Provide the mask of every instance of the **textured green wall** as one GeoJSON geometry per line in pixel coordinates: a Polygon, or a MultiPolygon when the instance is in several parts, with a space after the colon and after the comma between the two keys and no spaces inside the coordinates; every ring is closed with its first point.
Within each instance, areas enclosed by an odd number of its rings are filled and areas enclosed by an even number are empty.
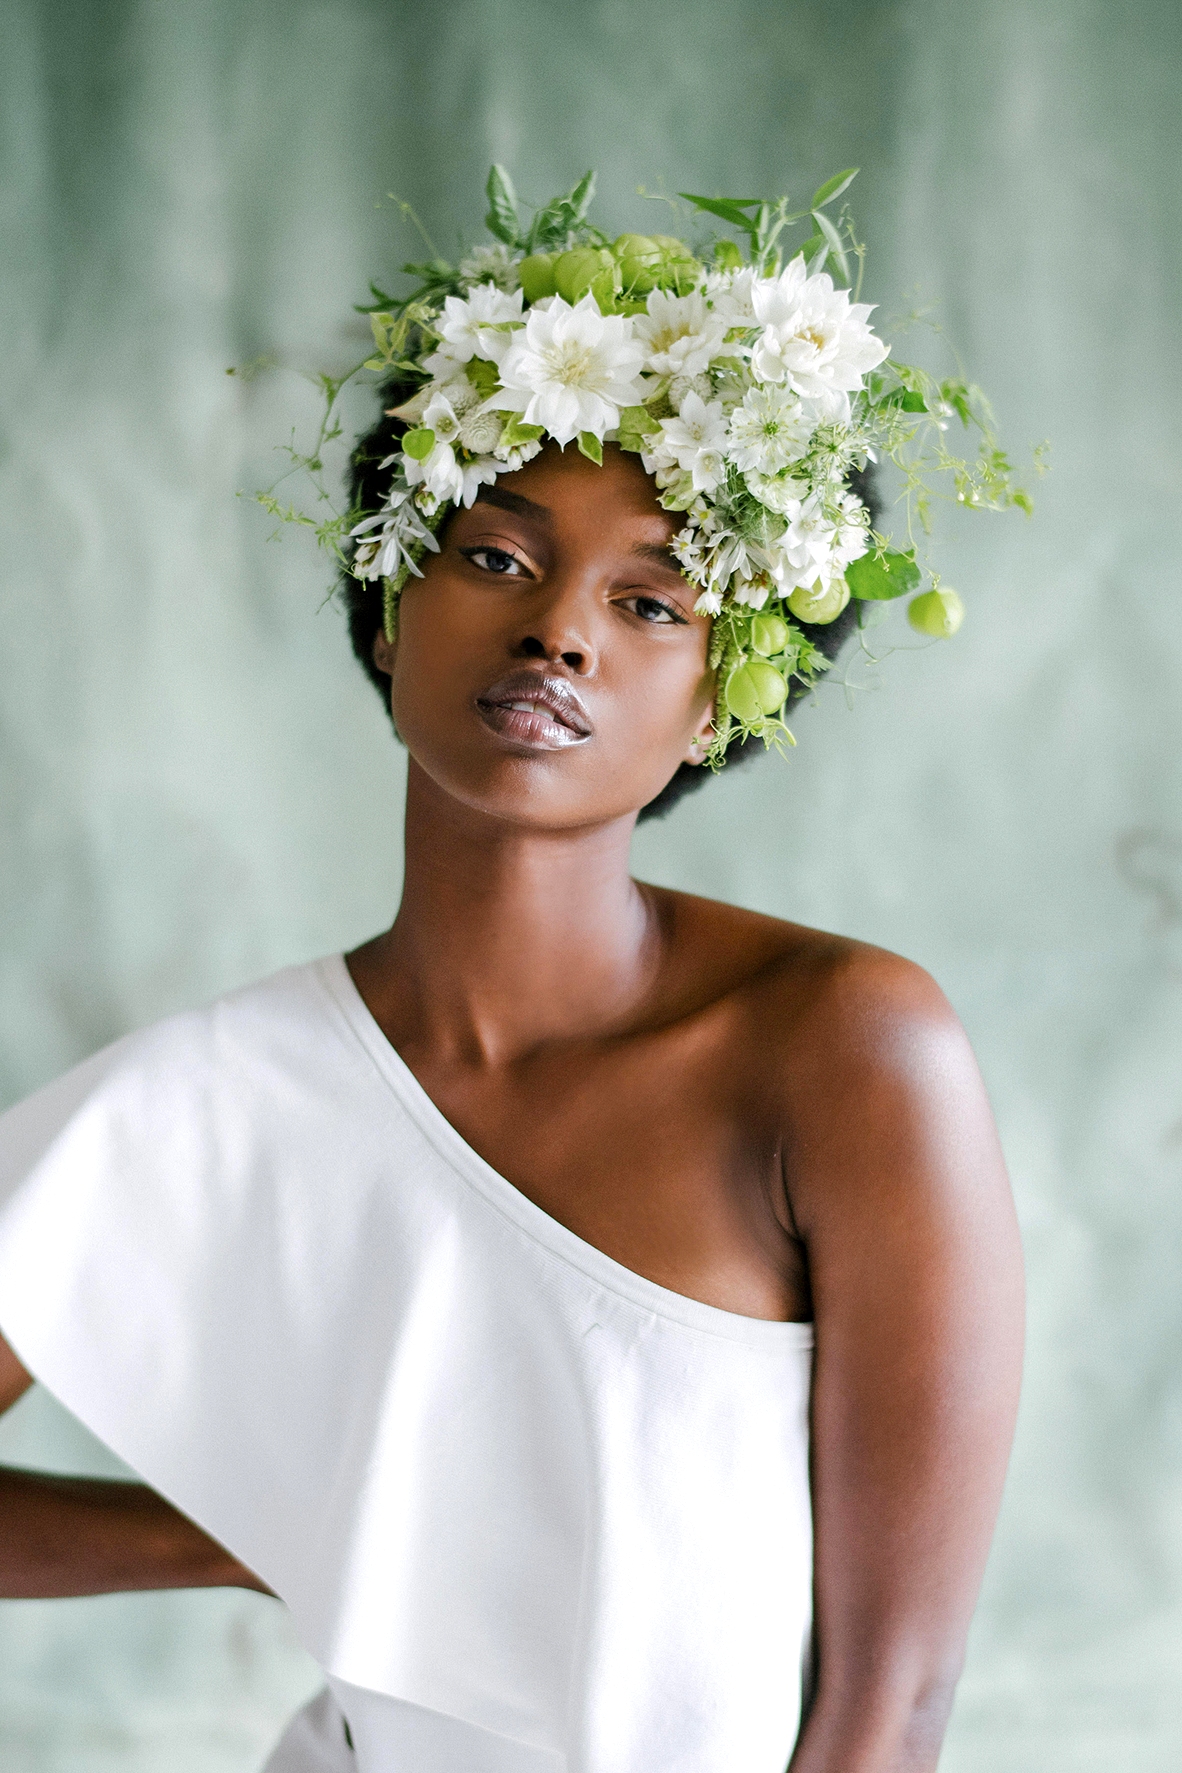
{"type": "MultiPolygon", "coordinates": [[[[799,752],[720,780],[636,843],[642,873],[884,942],[928,964],[960,1008],[981,1054],[1015,1177],[1033,1282],[1029,1379],[1009,1493],[944,1766],[951,1773],[1171,1773],[1182,1761],[1181,1337],[1182,847],[1177,551],[1181,15],[1173,3],[748,0],[583,0],[201,0],[6,0],[0,45],[2,494],[0,1091],[11,1100],[122,1030],[287,962],[356,941],[388,919],[397,900],[400,759],[322,594],[323,569],[298,537],[270,547],[267,519],[234,492],[271,478],[271,447],[315,410],[299,371],[347,362],[360,332],[349,306],[404,250],[384,192],[410,197],[445,248],[479,219],[482,172],[499,157],[536,198],[598,164],[601,216],[618,226],[653,224],[634,187],[804,191],[836,167],[861,162],[857,206],[873,250],[868,289],[889,314],[935,302],[1016,447],[1050,434],[1055,458],[1036,517],[950,522],[944,557],[971,615],[955,644],[900,653],[850,713],[834,689],[798,720],[799,752]],[[223,371],[266,354],[284,368],[247,381],[223,371]]],[[[248,1773],[313,1677],[269,1602],[210,1594],[0,1607],[0,1762],[8,1773],[248,1773]]],[[[0,1431],[0,1455],[82,1468],[102,1457],[48,1400],[33,1393],[0,1431]]]]}

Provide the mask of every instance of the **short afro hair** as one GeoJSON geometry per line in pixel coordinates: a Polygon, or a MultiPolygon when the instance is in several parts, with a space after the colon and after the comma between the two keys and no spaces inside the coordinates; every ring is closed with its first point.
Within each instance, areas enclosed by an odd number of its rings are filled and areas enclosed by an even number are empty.
{"type": "MultiPolygon", "coordinates": [[[[349,475],[350,510],[359,514],[375,513],[385,501],[388,477],[380,471],[380,464],[395,451],[406,425],[385,409],[400,406],[415,390],[416,384],[395,379],[380,388],[382,410],[376,424],[358,440],[350,458],[349,475]]],[[[389,711],[389,679],[374,662],[373,647],[384,620],[384,596],[382,580],[360,580],[345,568],[340,574],[340,594],[346,609],[353,652],[389,711]]],[[[639,811],[638,821],[661,817],[714,772],[702,766],[682,762],[659,794],[639,811]]],[[[803,633],[831,664],[835,661],[857,625],[858,605],[852,600],[834,622],[824,625],[797,623],[803,633]]],[[[882,509],[873,469],[868,467],[850,474],[847,485],[869,510],[874,528],[880,525],[882,509]]],[[[760,737],[732,740],[725,753],[728,768],[765,750],[760,737]]],[[[809,693],[808,687],[795,678],[790,684],[787,709],[809,693]]]]}

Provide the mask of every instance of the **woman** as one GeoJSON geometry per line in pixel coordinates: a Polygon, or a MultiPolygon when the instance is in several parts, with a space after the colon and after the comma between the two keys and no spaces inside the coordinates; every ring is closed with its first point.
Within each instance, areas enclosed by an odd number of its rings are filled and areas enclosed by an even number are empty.
{"type": "Polygon", "coordinates": [[[711,614],[669,548],[683,527],[642,458],[611,441],[596,452],[544,446],[451,500],[396,599],[364,584],[352,613],[409,754],[403,900],[392,928],[347,957],[301,968],[110,1048],[0,1122],[0,1166],[14,1199],[0,1227],[0,1401],[10,1405],[37,1374],[143,1475],[149,1488],[7,1473],[1,1486],[0,1592],[12,1596],[240,1582],[280,1594],[331,1687],[293,1726],[273,1766],[482,1772],[917,1773],[935,1767],[998,1503],[1015,1413],[1022,1332],[1020,1260],[1012,1205],[984,1092],[963,1032],[931,979],[908,962],[858,943],[633,881],[627,857],[636,816],[708,752],[722,723],[711,614]]]}

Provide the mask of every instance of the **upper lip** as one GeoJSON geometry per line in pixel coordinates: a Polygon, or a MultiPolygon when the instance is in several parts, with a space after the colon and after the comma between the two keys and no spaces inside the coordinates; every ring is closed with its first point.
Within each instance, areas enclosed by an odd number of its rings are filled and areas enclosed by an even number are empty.
{"type": "Polygon", "coordinates": [[[501,678],[477,698],[479,703],[486,706],[508,706],[515,702],[529,701],[544,709],[558,722],[581,736],[589,736],[594,729],[581,698],[566,679],[557,675],[545,674],[529,668],[521,668],[501,678]]]}

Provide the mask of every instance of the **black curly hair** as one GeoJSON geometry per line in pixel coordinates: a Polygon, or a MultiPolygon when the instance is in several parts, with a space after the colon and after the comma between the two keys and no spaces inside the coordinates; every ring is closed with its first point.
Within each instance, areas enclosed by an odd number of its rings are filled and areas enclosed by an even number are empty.
{"type": "MultiPolygon", "coordinates": [[[[368,514],[380,508],[386,495],[388,475],[379,474],[379,466],[394,450],[406,426],[385,410],[405,402],[418,384],[392,379],[379,389],[382,410],[376,424],[358,440],[350,458],[349,480],[350,510],[368,514]]],[[[342,570],[338,587],[346,609],[353,652],[389,710],[389,679],[374,662],[372,647],[384,621],[382,581],[357,579],[349,570],[342,570]]],[[[639,821],[664,816],[686,794],[701,785],[713,772],[703,767],[682,762],[659,794],[639,811],[639,821]]],[[[834,622],[824,625],[798,623],[802,631],[832,664],[857,625],[857,604],[852,601],[834,622]]],[[[874,527],[880,526],[882,510],[872,467],[850,474],[848,486],[869,509],[874,527]]],[[[732,741],[726,752],[727,768],[764,751],[762,739],[751,737],[732,741]]],[[[786,707],[790,707],[808,693],[806,686],[793,679],[786,707]]]]}

